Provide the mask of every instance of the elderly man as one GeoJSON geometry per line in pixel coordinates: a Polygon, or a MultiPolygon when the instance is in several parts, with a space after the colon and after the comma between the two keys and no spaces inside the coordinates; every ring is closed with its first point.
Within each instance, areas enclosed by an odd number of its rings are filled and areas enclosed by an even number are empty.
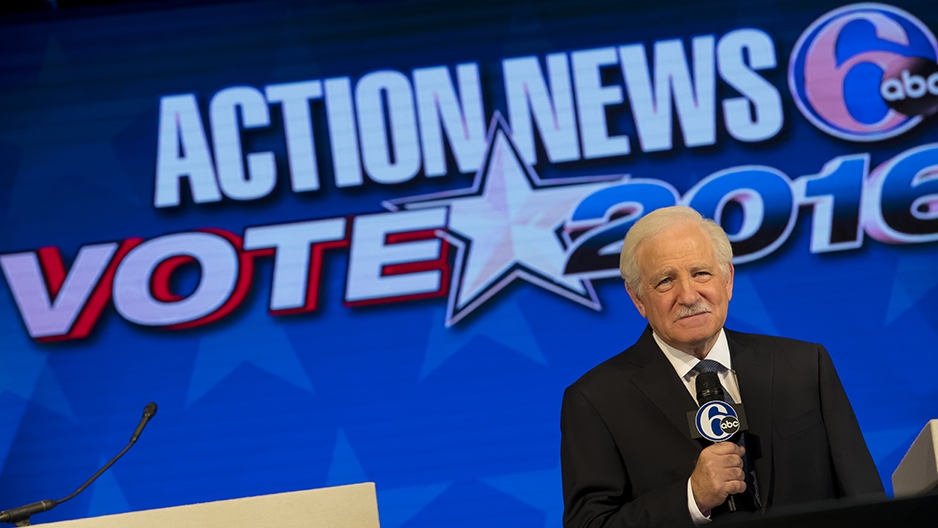
{"type": "Polygon", "coordinates": [[[634,345],[588,372],[564,392],[561,422],[565,527],[692,526],[719,517],[847,496],[886,496],[852,410],[827,351],[820,345],[775,337],[739,333],[724,329],[733,283],[732,249],[723,229],[688,207],[678,206],[656,210],[639,220],[626,236],[619,266],[630,298],[649,326],[634,345]],[[729,400],[744,403],[749,426],[741,441],[708,445],[691,437],[686,413],[697,410],[695,384],[699,372],[717,372],[729,400]],[[740,512],[729,515],[728,496],[740,512]]]}

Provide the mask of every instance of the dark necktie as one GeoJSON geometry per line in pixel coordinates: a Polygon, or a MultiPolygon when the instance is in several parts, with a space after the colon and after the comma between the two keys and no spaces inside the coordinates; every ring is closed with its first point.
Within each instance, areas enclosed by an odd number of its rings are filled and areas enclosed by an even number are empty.
{"type": "MultiPolygon", "coordinates": [[[[747,485],[747,491],[751,491],[753,500],[756,508],[761,509],[761,502],[758,483],[755,472],[746,444],[746,432],[740,432],[736,444],[746,449],[746,453],[742,457],[743,462],[744,478],[747,485]]],[[[705,359],[700,361],[692,369],[699,373],[706,373],[708,372],[719,373],[721,367],[720,363],[713,360],[705,359]]],[[[733,400],[730,393],[723,386],[725,402],[732,404],[738,403],[733,400]]]]}

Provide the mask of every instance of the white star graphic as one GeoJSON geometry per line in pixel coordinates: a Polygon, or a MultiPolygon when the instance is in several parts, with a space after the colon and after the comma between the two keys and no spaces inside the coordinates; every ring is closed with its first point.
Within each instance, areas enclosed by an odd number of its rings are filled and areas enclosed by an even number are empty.
{"type": "Polygon", "coordinates": [[[567,257],[564,242],[558,232],[577,204],[585,197],[599,190],[618,183],[622,176],[602,176],[543,181],[521,157],[511,138],[510,131],[500,114],[496,112],[489,129],[486,154],[471,188],[385,202],[385,207],[393,210],[448,206],[449,219],[447,232],[438,234],[458,249],[448,304],[446,326],[452,326],[517,279],[521,279],[596,310],[602,309],[590,281],[565,276],[563,272],[567,257]]]}

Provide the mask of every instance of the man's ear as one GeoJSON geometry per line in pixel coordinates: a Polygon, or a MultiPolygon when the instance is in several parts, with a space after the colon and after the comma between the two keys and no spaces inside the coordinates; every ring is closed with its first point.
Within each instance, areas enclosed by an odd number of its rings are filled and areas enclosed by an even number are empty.
{"type": "Polygon", "coordinates": [[[643,318],[647,318],[644,304],[639,295],[634,291],[626,284],[625,288],[633,303],[643,318]]]}
{"type": "Polygon", "coordinates": [[[732,299],[733,286],[734,280],[734,268],[731,262],[728,268],[728,276],[725,282],[726,282],[725,286],[727,295],[727,301],[732,299]]]}

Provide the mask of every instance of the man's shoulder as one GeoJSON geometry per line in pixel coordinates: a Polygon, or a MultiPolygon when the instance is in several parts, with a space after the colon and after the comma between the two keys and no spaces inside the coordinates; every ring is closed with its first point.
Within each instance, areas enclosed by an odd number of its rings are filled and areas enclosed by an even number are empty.
{"type": "MultiPolygon", "coordinates": [[[[649,346],[643,334],[635,344],[593,367],[572,384],[568,389],[588,392],[592,390],[599,389],[615,384],[620,384],[641,369],[649,352],[646,348],[649,346]]],[[[651,344],[655,344],[652,339],[651,344]]]]}
{"type": "Polygon", "coordinates": [[[610,382],[614,379],[630,373],[632,369],[632,365],[628,358],[628,348],[592,368],[585,373],[570,386],[573,387],[583,387],[610,382]]]}
{"type": "Polygon", "coordinates": [[[784,353],[797,354],[801,353],[814,354],[823,347],[817,343],[785,337],[762,334],[747,333],[724,329],[728,341],[732,350],[734,345],[748,348],[763,353],[784,353]]]}

